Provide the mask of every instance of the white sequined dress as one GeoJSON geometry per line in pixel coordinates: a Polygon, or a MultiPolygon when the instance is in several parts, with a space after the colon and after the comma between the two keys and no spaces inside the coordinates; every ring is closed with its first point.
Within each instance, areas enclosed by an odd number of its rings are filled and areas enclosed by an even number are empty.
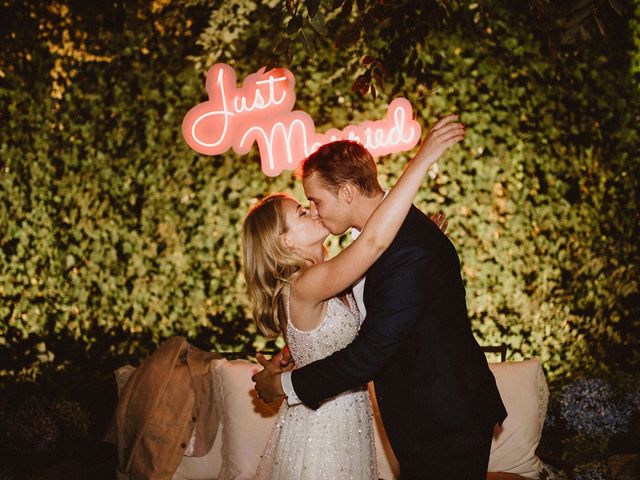
{"type": "MultiPolygon", "coordinates": [[[[301,404],[289,407],[285,400],[281,407],[257,469],[256,480],[369,480],[378,478],[376,462],[372,409],[366,387],[341,394],[327,401],[316,411],[301,404]]],[[[289,348],[297,366],[301,367],[325,357],[349,344],[355,338],[360,326],[360,316],[352,296],[347,294],[348,306],[337,298],[329,299],[326,314],[320,325],[309,331],[300,331],[292,324],[287,304],[287,335],[289,348]]]]}

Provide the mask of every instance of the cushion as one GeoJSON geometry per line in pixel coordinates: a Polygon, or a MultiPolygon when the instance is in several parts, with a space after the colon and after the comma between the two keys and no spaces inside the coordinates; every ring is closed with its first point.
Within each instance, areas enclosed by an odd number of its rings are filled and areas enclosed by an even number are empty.
{"type": "Polygon", "coordinates": [[[201,457],[192,457],[184,456],[177,470],[171,480],[212,480],[217,479],[222,466],[222,455],[221,451],[222,441],[222,437],[219,433],[215,439],[214,443],[209,453],[201,457]]]}
{"type": "Polygon", "coordinates": [[[544,465],[535,453],[540,439],[547,409],[549,391],[539,359],[531,359],[519,362],[490,363],[489,367],[494,375],[500,394],[507,411],[508,415],[502,426],[502,430],[497,433],[492,441],[489,468],[489,472],[502,472],[518,474],[526,478],[537,478],[544,465]]]}
{"type": "Polygon", "coordinates": [[[116,379],[117,392],[119,398],[122,393],[122,391],[132,373],[137,369],[131,365],[126,365],[121,367],[114,371],[115,381],[116,379]]]}
{"type": "Polygon", "coordinates": [[[222,414],[222,466],[218,480],[243,480],[253,478],[279,408],[279,403],[267,404],[257,398],[251,376],[262,369],[260,365],[244,360],[213,360],[212,366],[216,401],[222,414]]]}

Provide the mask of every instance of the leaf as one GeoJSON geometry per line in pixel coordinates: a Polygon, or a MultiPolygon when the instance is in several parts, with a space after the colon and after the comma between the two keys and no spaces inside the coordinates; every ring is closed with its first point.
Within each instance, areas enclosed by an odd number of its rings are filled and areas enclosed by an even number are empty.
{"type": "MultiPolygon", "coordinates": [[[[265,67],[265,71],[267,72],[277,67],[279,63],[278,60],[280,59],[277,57],[270,57],[267,62],[265,67]]],[[[275,47],[274,50],[275,52],[275,47]]]]}
{"type": "Polygon", "coordinates": [[[317,33],[323,36],[327,33],[324,16],[319,12],[314,15],[308,18],[309,23],[317,33]]]}
{"type": "Polygon", "coordinates": [[[596,23],[601,34],[604,38],[606,36],[606,32],[604,26],[604,25],[601,20],[597,15],[594,15],[596,23]]]}
{"type": "Polygon", "coordinates": [[[582,25],[579,28],[580,37],[582,41],[586,41],[590,39],[592,37],[591,36],[588,30],[582,25]]]}
{"type": "Polygon", "coordinates": [[[286,7],[290,15],[294,16],[297,10],[297,1],[295,0],[286,0],[286,7]]]}
{"type": "Polygon", "coordinates": [[[340,32],[336,39],[335,44],[335,48],[343,48],[354,45],[360,38],[361,32],[361,28],[356,24],[354,24],[349,26],[340,32]]]}
{"type": "Polygon", "coordinates": [[[580,25],[578,25],[566,30],[562,35],[559,41],[563,44],[571,44],[575,43],[575,38],[581,27],[580,25]]]}
{"type": "Polygon", "coordinates": [[[302,16],[300,15],[294,15],[290,20],[288,23],[287,28],[287,32],[289,35],[293,35],[293,34],[298,32],[302,26],[303,20],[302,16]]]}
{"type": "Polygon", "coordinates": [[[358,76],[353,83],[351,88],[351,92],[361,92],[361,94],[364,89],[364,95],[368,91],[371,78],[367,72],[358,76]]]}
{"type": "Polygon", "coordinates": [[[592,8],[587,8],[582,11],[578,10],[573,14],[566,24],[564,28],[570,29],[576,27],[578,27],[584,23],[587,18],[592,14],[593,10],[592,8]]]}
{"type": "Polygon", "coordinates": [[[579,0],[572,8],[572,12],[575,12],[582,9],[586,7],[593,8],[594,6],[594,0],[579,0]]]}
{"type": "Polygon", "coordinates": [[[389,18],[389,13],[387,9],[379,3],[377,3],[367,10],[364,14],[363,21],[368,25],[372,25],[374,21],[375,23],[384,21],[389,18]]]}
{"type": "Polygon", "coordinates": [[[320,4],[320,0],[306,0],[305,4],[308,12],[309,17],[313,17],[314,16],[318,13],[320,4]]]}
{"type": "Polygon", "coordinates": [[[376,65],[375,69],[379,71],[383,78],[384,77],[388,76],[388,73],[385,67],[381,62],[377,62],[376,65]]]}
{"type": "Polygon", "coordinates": [[[285,38],[278,43],[274,49],[274,53],[279,57],[283,56],[287,59],[288,63],[291,63],[291,59],[290,46],[291,43],[289,39],[285,38]]]}
{"type": "Polygon", "coordinates": [[[331,11],[333,11],[339,8],[344,4],[345,0],[333,0],[331,7],[331,11]]]}
{"type": "Polygon", "coordinates": [[[623,16],[625,10],[624,9],[620,3],[616,0],[609,0],[610,5],[615,11],[619,16],[623,16]]]}
{"type": "Polygon", "coordinates": [[[374,61],[374,58],[372,56],[368,55],[364,55],[360,60],[362,65],[366,66],[370,64],[374,61]]]}
{"type": "Polygon", "coordinates": [[[301,40],[304,48],[306,52],[309,56],[313,56],[313,49],[312,45],[304,31],[304,29],[300,29],[299,33],[299,37],[301,40]]]}
{"type": "Polygon", "coordinates": [[[373,72],[373,77],[380,89],[384,89],[384,86],[383,77],[379,69],[374,69],[373,72]]]}
{"type": "Polygon", "coordinates": [[[346,21],[350,16],[352,11],[353,5],[352,0],[346,0],[342,5],[342,7],[339,14],[339,17],[346,21]]]}

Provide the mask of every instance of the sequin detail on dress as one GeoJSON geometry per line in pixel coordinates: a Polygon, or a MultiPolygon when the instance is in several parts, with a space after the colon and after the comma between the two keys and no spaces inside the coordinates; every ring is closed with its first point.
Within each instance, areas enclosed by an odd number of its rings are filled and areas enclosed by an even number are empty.
{"type": "MultiPolygon", "coordinates": [[[[263,480],[370,480],[378,478],[376,460],[372,410],[367,389],[346,392],[326,402],[316,411],[301,404],[289,407],[286,401],[282,404],[258,467],[256,479],[263,480]]],[[[287,300],[287,335],[290,350],[298,368],[325,357],[346,346],[355,338],[360,326],[360,316],[352,296],[348,294],[349,307],[336,297],[328,301],[326,314],[319,326],[309,331],[299,330],[292,324],[287,300]]]]}

